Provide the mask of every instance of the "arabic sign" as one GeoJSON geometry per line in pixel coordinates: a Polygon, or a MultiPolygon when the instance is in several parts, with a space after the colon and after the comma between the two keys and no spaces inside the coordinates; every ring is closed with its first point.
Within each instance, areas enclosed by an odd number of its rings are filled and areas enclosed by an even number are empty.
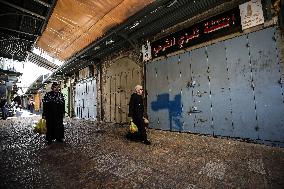
{"type": "Polygon", "coordinates": [[[234,8],[234,9],[199,23],[190,27],[177,32],[151,43],[152,51],[152,57],[156,57],[168,54],[169,53],[198,44],[206,41],[238,31],[241,29],[240,13],[239,8],[234,8]]]}
{"type": "Polygon", "coordinates": [[[252,0],[250,1],[245,3],[241,5],[239,5],[240,10],[241,22],[242,28],[243,30],[251,27],[259,25],[264,23],[263,11],[262,8],[261,0],[252,0]]]}
{"type": "Polygon", "coordinates": [[[147,61],[151,59],[151,48],[150,43],[148,40],[146,43],[142,45],[142,51],[143,57],[143,61],[147,61]]]}

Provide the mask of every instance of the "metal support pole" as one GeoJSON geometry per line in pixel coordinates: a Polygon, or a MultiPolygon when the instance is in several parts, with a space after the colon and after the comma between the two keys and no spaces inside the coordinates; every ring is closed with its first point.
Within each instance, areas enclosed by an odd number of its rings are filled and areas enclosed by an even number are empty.
{"type": "Polygon", "coordinates": [[[23,32],[21,31],[8,28],[0,27],[0,29],[11,31],[19,33],[33,36],[37,37],[38,35],[33,34],[25,32],[23,32]]]}
{"type": "Polygon", "coordinates": [[[42,19],[43,20],[47,19],[43,16],[28,10],[18,6],[2,0],[0,0],[0,3],[4,4],[19,10],[23,12],[27,13],[42,19]]]}

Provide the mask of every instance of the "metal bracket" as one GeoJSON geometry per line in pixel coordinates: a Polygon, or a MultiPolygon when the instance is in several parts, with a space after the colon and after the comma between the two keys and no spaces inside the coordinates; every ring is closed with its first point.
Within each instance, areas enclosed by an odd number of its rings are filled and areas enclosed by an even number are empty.
{"type": "Polygon", "coordinates": [[[197,107],[193,106],[192,108],[191,106],[189,113],[188,111],[189,115],[191,113],[201,113],[202,111],[197,109],[197,107]]]}

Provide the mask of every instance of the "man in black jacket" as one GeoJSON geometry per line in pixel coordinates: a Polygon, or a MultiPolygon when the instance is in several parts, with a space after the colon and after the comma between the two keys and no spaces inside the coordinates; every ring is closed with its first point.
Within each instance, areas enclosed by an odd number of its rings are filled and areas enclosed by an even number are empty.
{"type": "Polygon", "coordinates": [[[143,93],[143,89],[141,85],[137,85],[135,88],[135,91],[131,96],[129,104],[129,114],[128,116],[132,118],[132,120],[137,127],[138,129],[138,139],[139,139],[144,143],[148,145],[150,145],[151,144],[149,140],[147,139],[147,135],[145,125],[145,123],[149,121],[144,117],[144,104],[142,95],[143,93]]]}
{"type": "Polygon", "coordinates": [[[43,101],[43,109],[42,118],[47,120],[46,121],[46,125],[47,131],[46,136],[47,144],[51,144],[54,139],[59,142],[63,142],[64,136],[64,131],[63,120],[65,112],[65,100],[63,95],[60,91],[60,86],[57,82],[53,82],[52,86],[51,87],[51,91],[46,93],[42,101],[43,101]]]}

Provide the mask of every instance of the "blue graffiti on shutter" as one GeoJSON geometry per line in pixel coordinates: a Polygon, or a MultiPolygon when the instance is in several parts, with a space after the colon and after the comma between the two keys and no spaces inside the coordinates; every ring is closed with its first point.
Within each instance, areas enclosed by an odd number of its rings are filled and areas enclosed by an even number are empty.
{"type": "Polygon", "coordinates": [[[170,101],[169,96],[171,96],[167,93],[162,93],[164,94],[159,94],[157,97],[157,101],[155,101],[151,102],[151,106],[152,110],[157,112],[158,111],[163,109],[167,109],[169,112],[170,130],[173,130],[173,128],[173,126],[176,127],[174,130],[177,130],[181,131],[182,129],[182,125],[180,120],[182,111],[181,104],[181,95],[175,95],[175,96],[173,101],[170,101]],[[173,125],[172,121],[174,121],[174,125],[173,125]]]}

